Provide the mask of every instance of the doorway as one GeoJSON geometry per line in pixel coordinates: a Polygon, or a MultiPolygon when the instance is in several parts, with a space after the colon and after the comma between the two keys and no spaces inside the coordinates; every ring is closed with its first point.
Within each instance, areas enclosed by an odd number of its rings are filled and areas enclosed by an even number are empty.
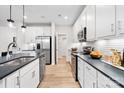
{"type": "Polygon", "coordinates": [[[59,33],[58,36],[58,45],[57,43],[58,46],[57,48],[58,52],[57,50],[58,54],[57,52],[58,58],[58,60],[60,60],[64,58],[65,59],[66,59],[67,49],[67,35],[63,33],[59,33]]]}

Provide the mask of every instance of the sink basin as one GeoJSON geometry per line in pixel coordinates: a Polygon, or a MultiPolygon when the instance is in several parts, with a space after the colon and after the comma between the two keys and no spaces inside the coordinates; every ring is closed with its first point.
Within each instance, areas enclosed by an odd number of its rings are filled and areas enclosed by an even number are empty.
{"type": "Polygon", "coordinates": [[[8,62],[6,63],[0,64],[0,68],[2,66],[17,66],[25,62],[30,61],[34,58],[31,57],[22,57],[8,62]]]}

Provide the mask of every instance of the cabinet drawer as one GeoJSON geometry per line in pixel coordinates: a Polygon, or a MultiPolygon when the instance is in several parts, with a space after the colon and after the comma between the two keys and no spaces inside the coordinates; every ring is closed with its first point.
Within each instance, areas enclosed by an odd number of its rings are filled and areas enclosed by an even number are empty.
{"type": "Polygon", "coordinates": [[[91,66],[89,64],[85,63],[85,73],[89,74],[91,77],[96,77],[96,73],[97,73],[95,69],[91,66]]]}
{"type": "Polygon", "coordinates": [[[22,76],[29,71],[36,65],[39,65],[39,59],[36,60],[32,62],[20,69],[20,76],[22,76]]]}

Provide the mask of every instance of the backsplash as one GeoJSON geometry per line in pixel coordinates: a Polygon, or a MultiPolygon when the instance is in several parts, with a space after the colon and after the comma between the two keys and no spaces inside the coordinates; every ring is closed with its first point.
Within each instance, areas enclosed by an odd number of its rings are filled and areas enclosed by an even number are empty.
{"type": "Polygon", "coordinates": [[[100,40],[92,42],[87,42],[87,45],[90,45],[95,47],[95,49],[97,49],[101,51],[106,55],[109,55],[110,51],[110,48],[114,48],[121,52],[121,56],[122,55],[124,46],[124,38],[122,39],[118,39],[104,40],[100,40]]]}

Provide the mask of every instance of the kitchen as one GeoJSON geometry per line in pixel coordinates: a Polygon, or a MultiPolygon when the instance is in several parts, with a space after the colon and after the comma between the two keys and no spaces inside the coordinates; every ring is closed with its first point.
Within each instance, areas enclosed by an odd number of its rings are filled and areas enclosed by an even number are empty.
{"type": "Polygon", "coordinates": [[[0,54],[1,52],[0,61],[0,88],[123,88],[124,86],[124,50],[123,48],[124,44],[124,27],[123,29],[124,23],[123,13],[124,5],[0,5],[0,13],[1,11],[0,20],[0,54]],[[42,12],[38,12],[39,9],[42,12]]]}

